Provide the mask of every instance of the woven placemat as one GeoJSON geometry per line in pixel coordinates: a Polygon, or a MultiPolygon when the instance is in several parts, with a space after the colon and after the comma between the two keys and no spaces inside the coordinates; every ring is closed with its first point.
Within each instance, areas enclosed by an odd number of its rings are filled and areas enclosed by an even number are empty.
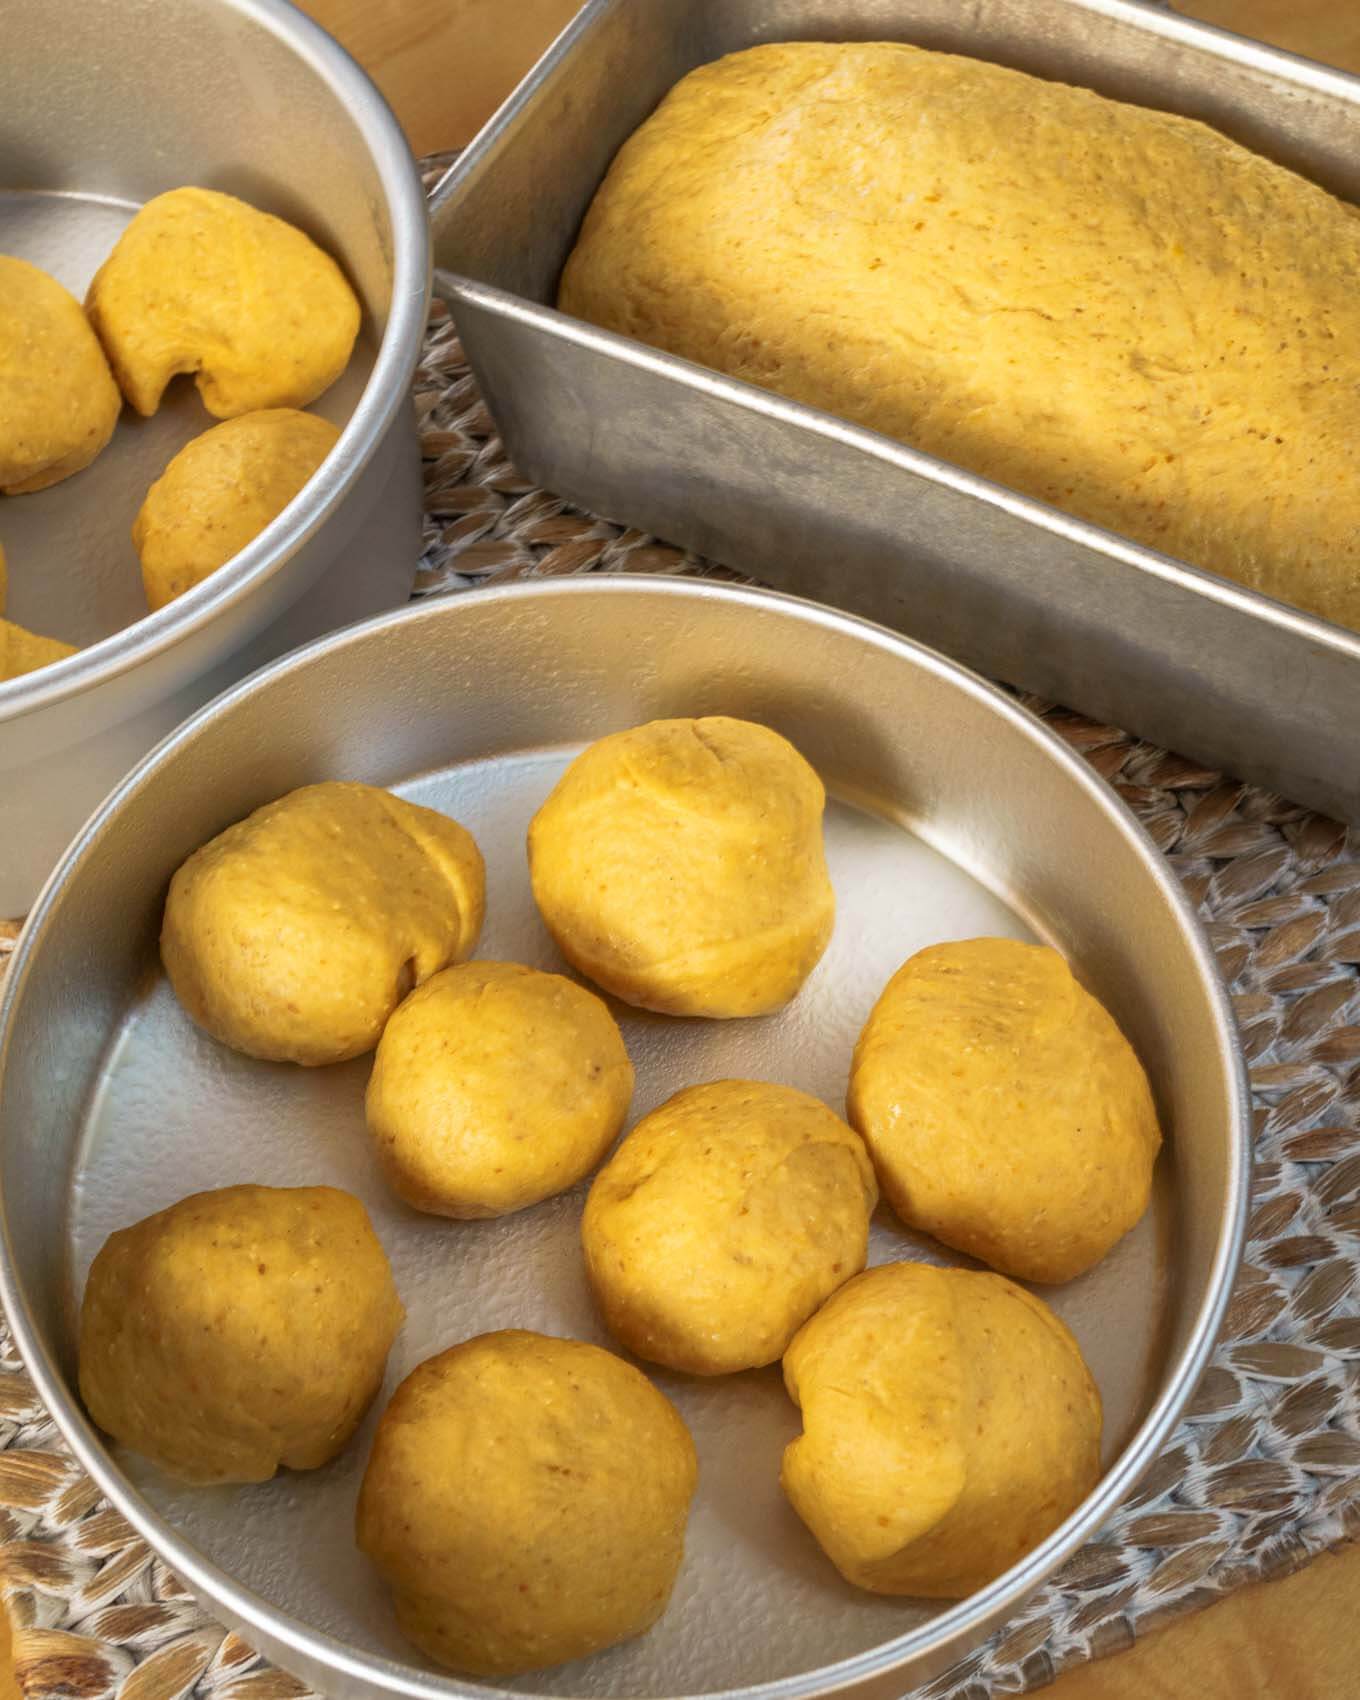
{"type": "MultiPolygon", "coordinates": [[[[1038,1687],[1064,1666],[1118,1649],[1152,1626],[1255,1579],[1281,1574],[1360,1531],[1360,1025],[1351,1021],[1360,992],[1360,845],[1337,824],[1058,707],[1024,699],[1110,782],[1141,819],[1197,904],[1233,997],[1251,1070],[1255,1109],[1255,1198],[1247,1257],[1220,1346],[1182,1426],[1129,1503],[988,1646],[923,1692],[934,1700],[971,1700],[1038,1687]]],[[[307,1692],[206,1616],[79,1471],[39,1403],[5,1333],[0,1336],[0,1591],[13,1619],[18,1680],[26,1697],[140,1700],[272,1700],[307,1692]]],[[[444,307],[436,304],[416,387],[425,461],[427,530],[415,594],[435,597],[506,579],[591,572],[733,574],[642,533],[584,514],[518,476],[505,457],[444,307]]],[[[18,927],[0,924],[0,972],[18,927]]]]}

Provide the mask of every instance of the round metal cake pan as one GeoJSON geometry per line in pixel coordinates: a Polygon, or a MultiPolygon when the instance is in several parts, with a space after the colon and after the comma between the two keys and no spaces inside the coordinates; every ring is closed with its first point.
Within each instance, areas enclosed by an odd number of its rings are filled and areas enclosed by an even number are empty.
{"type": "Polygon", "coordinates": [[[0,57],[0,250],[43,266],[79,296],[141,202],[186,183],[227,191],[297,223],[340,260],[364,305],[364,329],[347,373],[313,406],[344,428],[340,441],[298,499],[231,563],[164,609],[148,615],[129,529],[148,487],[183,443],[213,424],[187,377],[175,381],[155,418],[142,421],[126,408],[112,442],[88,469],[38,494],[0,498],[0,538],[10,559],[9,617],[81,647],[74,657],[0,686],[0,917],[24,914],[73,833],[129,767],[191,711],[257,665],[312,637],[408,599],[420,546],[419,455],[408,389],[424,333],[429,288],[428,228],[420,179],[401,130],[372,82],[329,36],[282,0],[7,0],[0,57]]]}
{"type": "MultiPolygon", "coordinates": [[[[490,1327],[523,1326],[605,1342],[585,1287],[577,1236],[582,1188],[500,1222],[454,1223],[410,1212],[385,1192],[363,1133],[365,1059],[321,1071],[259,1064],[218,1047],[187,1022],[159,971],[155,942],[168,877],[192,849],[256,806],[302,784],[336,776],[384,784],[455,815],[475,831],[488,863],[488,919],[479,954],[561,967],[529,897],[522,836],[528,819],[574,751],[601,734],[658,716],[724,712],[761,720],[789,735],[827,779],[827,849],[839,906],[834,940],[797,1001],[776,1016],[745,1022],[674,1021],[617,1008],[638,1073],[634,1119],[684,1083],[727,1076],[783,1080],[841,1105],[854,1036],[883,983],[904,957],[934,939],[1000,932],[1049,939],[1113,1011],[1148,1066],[1168,1136],[1149,1214],[1099,1267],[1047,1296],[1080,1338],[1107,1406],[1103,1481],[1061,1529],[985,1592],[952,1606],[871,1597],[842,1582],[778,1493],[778,1454],[798,1425],[776,1369],[702,1382],[658,1372],[694,1430],[702,1471],[684,1567],[669,1612],[648,1635],[591,1659],[505,1685],[518,1693],[573,1696],[743,1694],[777,1700],[842,1691],[896,1697],[966,1653],[1102,1524],[1164,1445],[1210,1354],[1240,1251],[1248,1177],[1246,1097],[1227,1004],[1209,951],[1169,868],[1113,793],[1043,725],[1005,695],[929,651],[852,617],[766,593],[693,581],[595,578],[488,590],[383,616],[308,646],[223,695],[162,743],[102,806],[67,854],[21,938],[0,1011],[0,1280],[17,1342],[64,1435],[105,1493],[212,1612],[325,1694],[438,1696],[495,1691],[430,1670],[399,1639],[383,1591],[352,1545],[353,1504],[377,1408],[348,1452],[327,1469],[241,1490],[184,1490],[99,1437],[74,1394],[77,1300],[91,1256],[108,1232],[197,1189],[240,1181],[341,1184],[362,1196],[389,1252],[408,1311],[386,1389],[432,1351],[490,1327]]],[[[878,1213],[870,1260],[946,1254],[878,1213]]]]}

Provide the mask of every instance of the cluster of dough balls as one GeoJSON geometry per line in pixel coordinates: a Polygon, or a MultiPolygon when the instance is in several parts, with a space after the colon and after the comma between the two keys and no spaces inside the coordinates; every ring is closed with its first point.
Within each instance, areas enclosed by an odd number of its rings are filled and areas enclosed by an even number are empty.
{"type": "MultiPolygon", "coordinates": [[[[207,412],[225,423],[200,434],[175,456],[147,495],[132,529],[149,608],[156,611],[231,560],[292,501],[334,447],[340,433],[328,421],[301,411],[339,378],[351,356],[362,319],[358,299],[334,260],[295,227],[225,193],[182,187],[157,196],[137,212],[92,281],[83,306],[51,276],[21,259],[0,255],[0,491],[11,497],[44,489],[86,468],[110,441],[125,399],[140,415],[154,415],[172,376],[192,373],[207,412]]],[[[73,647],[0,620],[0,681],[74,654],[73,647]]]]}
{"type": "MultiPolygon", "coordinates": [[[[698,1466],[689,1432],[675,1407],[636,1369],[598,1346],[508,1330],[466,1341],[421,1364],[401,1384],[379,1422],[359,1498],[356,1539],[390,1584],[402,1628],[434,1659],[473,1674],[507,1674],[576,1658],[647,1630],[665,1608],[680,1565],[698,1466]]],[[[196,1194],[110,1236],[90,1267],[80,1319],[79,1382],[89,1413],[106,1432],[180,1480],[196,1484],[258,1483],[286,1469],[319,1469],[343,1451],[376,1395],[404,1313],[386,1255],[359,1200],[329,1187],[274,1188],[244,1185],[196,1194]]]]}
{"type": "MultiPolygon", "coordinates": [[[[905,964],[881,995],[855,1047],[845,1119],[788,1085],[726,1079],[683,1089],[638,1122],[594,1176],[580,1224],[587,1278],[609,1332],[640,1359],[702,1377],[779,1363],[804,1427],[785,1452],[781,1481],[792,1504],[845,1578],[878,1593],[954,1598],[989,1583],[1055,1530],[1099,1477],[1101,1401],[1074,1339],[1045,1303],[1009,1280],[1066,1281],[1103,1256],[1145,1210],[1160,1137],[1145,1074],[1116,1024],[1053,950],[998,938],[927,948],[905,964]],[[1002,1273],[892,1263],[864,1271],[880,1186],[901,1219],[1002,1273]]],[[[389,1186],[416,1209],[454,1218],[497,1217],[566,1190],[599,1166],[626,1122],[634,1074],[617,1022],[600,997],[571,979],[512,963],[473,959],[485,905],[481,855],[458,823],[366,785],[323,783],[261,808],[192,855],[170,882],[161,953],[180,1003],[214,1037],[253,1056],[317,1066],[374,1050],[365,1121],[389,1186]]],[[[678,1569],[696,1472],[693,1444],[677,1411],[638,1370],[598,1347],[509,1330],[452,1346],[408,1375],[381,1419],[359,1501],[357,1539],[390,1586],[401,1627],[430,1658],[471,1675],[503,1676],[579,1657],[647,1629],[665,1607],[678,1569]]],[[[190,1480],[252,1480],[333,1456],[374,1394],[401,1312],[385,1261],[359,1204],[327,1189],[238,1188],[189,1200],[113,1238],[95,1263],[85,1301],[80,1377],[92,1414],[116,1436],[190,1480]],[[315,1302],[283,1303],[304,1267],[315,1302]],[[232,1375],[258,1336],[259,1359],[232,1375]]],[[[835,907],[822,844],[822,784],[798,752],[769,728],[716,718],[660,721],[600,740],[575,761],[534,819],[528,838],[533,890],[547,925],[570,962],[615,997],[672,1014],[730,1017],[764,1013],[794,996],[827,945],[835,907]]]]}

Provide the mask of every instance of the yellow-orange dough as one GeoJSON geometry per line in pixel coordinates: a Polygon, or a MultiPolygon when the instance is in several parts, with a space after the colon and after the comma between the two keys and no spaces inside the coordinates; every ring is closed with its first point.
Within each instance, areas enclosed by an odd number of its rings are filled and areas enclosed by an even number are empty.
{"type": "Polygon", "coordinates": [[[1201,124],[976,60],[892,43],[763,44],[702,67],[683,79],[614,159],[563,274],[559,304],[569,313],[865,425],[1148,545],[1355,628],[1360,618],[1360,214],[1307,181],[1201,124]]]}
{"type": "Polygon", "coordinates": [[[842,1288],[797,1335],[784,1360],[785,1385],[802,1412],[803,1434],[785,1449],[781,1479],[784,1490],[831,1560],[850,1582],[877,1593],[935,1598],[961,1598],[1001,1575],[1055,1529],[1093,1489],[1100,1473],[1101,1400],[1074,1338],[1052,1311],[1031,1294],[995,1274],[896,1262],[871,1269],[842,1288]]]}
{"type": "Polygon", "coordinates": [[[329,388],[348,364],[360,325],[359,301],[334,260],[297,228],[234,197],[187,186],[157,196],[139,210],[92,281],[85,304],[123,393],[139,414],[153,415],[172,376],[192,372],[207,411],[223,420],[261,408],[304,407],[329,388]]]}
{"type": "MultiPolygon", "coordinates": [[[[23,675],[76,652],[75,646],[33,633],[9,620],[0,617],[0,682],[23,675]]],[[[0,616],[4,613],[7,591],[7,567],[4,549],[0,545],[0,616]]]]}
{"type": "Polygon", "coordinates": [[[729,1079],[682,1090],[639,1122],[592,1184],[582,1219],[582,1240],[590,1284],[612,1334],[640,1357],[691,1373],[714,1376],[778,1360],[796,1330],[837,1287],[863,1268],[877,1190],[867,1153],[853,1130],[819,1101],[791,1087],[729,1079]]]}
{"type": "Polygon", "coordinates": [[[831,935],[835,906],[821,837],[825,791],[816,773],[790,743],[766,726],[727,717],[659,720],[597,741],[574,761],[531,823],[528,844],[534,898],[561,952],[580,972],[628,1003],[669,1014],[730,1017],[764,1014],[789,1002],[819,960],[831,935]]]}
{"type": "Polygon", "coordinates": [[[471,835],[454,820],[369,785],[329,781],[295,790],[231,826],[188,858],[171,880],[161,932],[161,957],[179,1001],[194,1021],[223,1043],[254,1057],[312,1065],[341,1061],[372,1049],[401,998],[441,969],[470,956],[481,930],[485,899],[484,863],[471,835]]]}
{"type": "Polygon", "coordinates": [[[932,946],[909,959],[880,996],[855,1048],[847,1103],[849,1119],[865,1138],[885,1195],[904,1222],[1021,1280],[1063,1282],[1089,1269],[1138,1221],[1147,1207],[1160,1134],[1150,1088],[1138,1058],[1106,1009],[1079,984],[1058,951],[1010,939],[984,938],[932,946]]]}
{"type": "Polygon", "coordinates": [[[567,978],[511,963],[476,961],[443,970],[414,992],[391,1015],[378,1046],[366,1098],[367,1124],[389,1185],[413,1207],[456,1218],[492,1217],[523,1208],[574,1185],[598,1163],[622,1127],[633,1088],[633,1070],[618,1026],[600,998],[567,978]]]}
{"type": "Polygon", "coordinates": [[[387,1355],[404,1315],[386,1257],[360,1201],[331,1187],[275,1188],[241,1184],[193,1195],[109,1237],[91,1267],[80,1318],[79,1374],[82,1397],[98,1426],[178,1479],[196,1483],[264,1482],[282,1466],[301,1470],[323,1466],[344,1448],[381,1384],[387,1355]]]}
{"type": "Polygon", "coordinates": [[[85,468],[111,438],[123,401],[103,353],[78,301],[50,275],[21,259],[0,254],[0,490],[11,496],[41,490],[85,468]]]}
{"type": "Polygon", "coordinates": [[[139,556],[148,606],[155,611],[190,589],[241,552],[302,490],[338,440],[339,432],[329,421],[289,407],[247,413],[206,430],[178,452],[149,490],[133,524],[132,537],[139,556]]]}
{"type": "Polygon", "coordinates": [[[474,1676],[505,1676],[577,1659],[648,1630],[665,1609],[683,1556],[685,1526],[698,1472],[693,1442],[677,1410],[636,1368],[597,1346],[515,1330],[477,1336],[424,1362],[401,1384],[381,1420],[358,1499],[357,1542],[390,1585],[401,1629],[424,1653],[441,1664],[474,1676]]]}

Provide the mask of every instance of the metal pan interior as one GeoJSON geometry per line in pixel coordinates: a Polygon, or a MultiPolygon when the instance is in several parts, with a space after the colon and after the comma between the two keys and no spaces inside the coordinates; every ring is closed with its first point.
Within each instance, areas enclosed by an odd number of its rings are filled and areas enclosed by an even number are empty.
{"type": "MultiPolygon", "coordinates": [[[[13,567],[7,613],[22,625],[83,647],[121,631],[148,615],[138,561],[131,537],[132,524],[149,488],[186,443],[217,424],[187,380],[173,383],[156,415],[142,420],[126,407],[110,445],[80,475],[38,492],[5,502],[2,538],[13,567]]],[[[90,281],[139,207],[136,201],[78,192],[0,191],[0,250],[43,268],[82,301],[90,281]]],[[[362,332],[346,371],[309,409],[343,429],[368,384],[375,360],[372,322],[362,332]]]]}
{"type": "MultiPolygon", "coordinates": [[[[1106,1399],[1105,1483],[1063,1531],[995,1587],[954,1609],[870,1597],[843,1584],[779,1495],[778,1457],[797,1424],[776,1368],[709,1383],[658,1375],[695,1430],[702,1475],[683,1573],[669,1613],[649,1636],[594,1659],[507,1685],[541,1694],[666,1696],[764,1685],[784,1696],[822,1691],[901,1666],[919,1679],[975,1638],[1098,1522],[1155,1452],[1202,1367],[1235,1265],[1245,1193],[1243,1096],[1224,1003],[1211,962],[1164,864],[1111,794],[1022,709],[929,653],[847,617],[760,593],[681,582],[601,580],[494,591],[385,618],[311,647],[222,699],[160,748],[92,823],[47,894],[12,968],[3,1032],[0,1161],[7,1220],[5,1296],[40,1389],[95,1477],[192,1586],[285,1663],[334,1692],[449,1692],[449,1680],[411,1666],[378,1586],[351,1543],[352,1508],[372,1424],[330,1469],[244,1490],[180,1490],[92,1434],[71,1394],[76,1301],[90,1259],[108,1232],[195,1189],[241,1181],[338,1183],[363,1197],[393,1260],[410,1317],[390,1362],[389,1387],[431,1351],[486,1328],[521,1325],[608,1343],[585,1291],[576,1232],[582,1190],[498,1223],[456,1224],[418,1216],[387,1196],[363,1141],[365,1060],[317,1072],[256,1064],[206,1041],[184,1018],[155,967],[156,922],[167,876],[190,849],[248,809],[303,782],[339,776],[377,781],[453,813],[475,831],[488,861],[488,923],[479,954],[561,967],[529,900],[522,839],[529,818],[574,750],[605,731],[667,713],[732,712],[765,721],[788,734],[821,770],[833,795],[826,825],[839,914],[833,946],[796,1003],[778,1016],[739,1024],[674,1021],[617,1009],[639,1073],[634,1118],[685,1083],[733,1075],[787,1081],[841,1106],[853,1039],[888,974],[925,942],[986,932],[1042,937],[1062,948],[1119,1019],[1149,1065],[1170,1137],[1151,1212],[1110,1258],[1083,1279],[1047,1295],[1079,1336],[1106,1399]]],[[[871,1260],[946,1256],[881,1213],[875,1224],[871,1260]]]]}

